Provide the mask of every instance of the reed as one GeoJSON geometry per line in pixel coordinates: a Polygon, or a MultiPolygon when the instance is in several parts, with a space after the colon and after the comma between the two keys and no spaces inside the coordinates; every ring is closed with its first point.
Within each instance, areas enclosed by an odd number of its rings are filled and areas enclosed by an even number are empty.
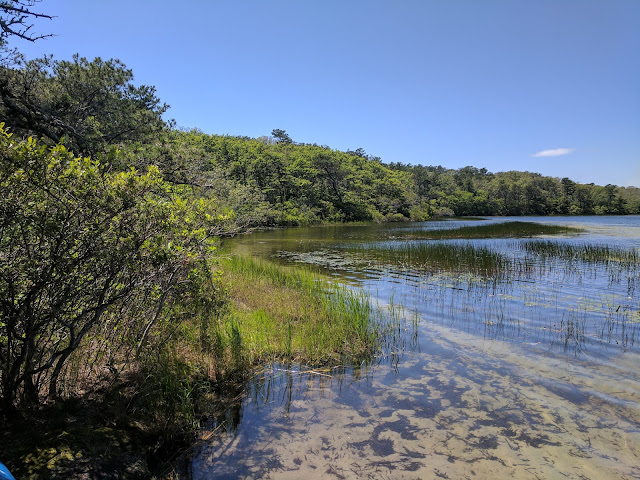
{"type": "Polygon", "coordinates": [[[623,265],[640,265],[640,252],[636,249],[626,249],[598,244],[567,244],[549,240],[524,241],[520,246],[526,251],[544,257],[552,257],[559,258],[566,261],[572,261],[576,260],[593,263],[600,263],[604,264],[615,263],[623,265]]]}
{"type": "Polygon", "coordinates": [[[375,314],[365,294],[331,282],[327,278],[302,267],[293,268],[254,258],[232,257],[223,261],[221,265],[229,285],[229,310],[214,324],[213,343],[219,359],[228,369],[264,362],[293,361],[313,365],[350,361],[360,361],[379,347],[382,333],[382,325],[375,320],[375,314]]]}
{"type": "Polygon", "coordinates": [[[471,239],[494,238],[517,238],[530,237],[542,235],[567,235],[580,233],[582,230],[572,227],[557,225],[542,224],[533,222],[512,221],[510,222],[494,223],[475,226],[467,226],[458,228],[448,229],[431,230],[419,232],[413,232],[405,238],[420,239],[471,239]]]}
{"type": "Polygon", "coordinates": [[[383,265],[399,265],[405,268],[434,273],[445,272],[462,273],[487,278],[502,278],[509,270],[511,263],[508,258],[486,246],[478,246],[468,243],[432,242],[394,242],[384,244],[366,245],[358,249],[350,248],[350,253],[358,254],[383,265]]]}

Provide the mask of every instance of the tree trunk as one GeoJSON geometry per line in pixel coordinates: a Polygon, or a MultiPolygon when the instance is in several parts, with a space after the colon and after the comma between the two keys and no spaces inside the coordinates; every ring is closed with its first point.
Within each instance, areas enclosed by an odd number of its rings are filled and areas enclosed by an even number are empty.
{"type": "Polygon", "coordinates": [[[54,400],[58,398],[58,393],[57,384],[59,376],[66,361],[69,356],[73,350],[72,348],[68,348],[63,351],[61,355],[58,359],[51,375],[49,383],[48,396],[49,399],[54,400]]]}

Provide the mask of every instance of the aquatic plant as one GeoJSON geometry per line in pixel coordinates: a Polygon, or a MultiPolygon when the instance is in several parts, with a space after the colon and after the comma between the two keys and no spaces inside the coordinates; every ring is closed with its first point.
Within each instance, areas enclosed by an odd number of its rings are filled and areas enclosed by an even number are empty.
{"type": "Polygon", "coordinates": [[[541,235],[567,235],[580,233],[583,230],[576,228],[567,226],[544,224],[534,222],[515,221],[485,224],[475,226],[467,226],[456,228],[446,229],[430,230],[412,233],[403,238],[418,239],[470,239],[493,238],[512,238],[531,237],[541,235]]]}
{"type": "Polygon", "coordinates": [[[566,261],[580,260],[585,262],[604,263],[614,263],[630,265],[636,264],[640,264],[640,252],[636,249],[626,249],[598,244],[574,244],[562,243],[551,240],[534,240],[521,243],[521,247],[528,252],[543,256],[560,258],[566,261]]]}
{"type": "Polygon", "coordinates": [[[391,242],[380,244],[370,244],[349,248],[348,251],[353,254],[357,254],[384,265],[400,266],[406,269],[412,269],[434,273],[445,271],[469,274],[486,278],[493,278],[502,277],[507,271],[511,263],[508,258],[486,246],[477,246],[470,243],[430,242],[391,242]]]}

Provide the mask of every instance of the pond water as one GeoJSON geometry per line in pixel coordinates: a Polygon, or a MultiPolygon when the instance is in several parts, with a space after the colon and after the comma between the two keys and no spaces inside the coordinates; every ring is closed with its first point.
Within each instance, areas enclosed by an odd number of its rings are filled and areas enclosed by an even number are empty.
{"type": "Polygon", "coordinates": [[[395,340],[368,365],[310,371],[299,365],[273,365],[261,371],[243,389],[225,414],[210,421],[208,440],[200,445],[191,459],[185,478],[421,478],[511,478],[616,479],[640,478],[640,304],[637,291],[640,280],[640,216],[622,217],[491,218],[478,220],[293,229],[261,232],[235,239],[227,246],[240,253],[267,257],[282,262],[314,264],[340,281],[368,291],[375,305],[402,311],[405,319],[395,340]],[[579,235],[530,239],[452,240],[419,240],[426,230],[502,222],[514,220],[577,226],[585,230],[579,235]],[[472,248],[470,259],[448,263],[437,254],[405,254],[408,245],[420,248],[438,243],[472,248]],[[606,257],[582,258],[568,248],[550,253],[535,246],[546,242],[567,247],[609,247],[606,257]],[[499,266],[477,268],[476,262],[488,250],[499,257],[499,266]],[[631,255],[621,260],[619,252],[631,255]]]}

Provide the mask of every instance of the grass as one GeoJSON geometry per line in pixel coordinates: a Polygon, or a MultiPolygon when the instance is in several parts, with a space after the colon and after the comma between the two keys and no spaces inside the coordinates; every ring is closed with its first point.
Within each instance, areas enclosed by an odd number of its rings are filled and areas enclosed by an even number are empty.
{"type": "Polygon", "coordinates": [[[350,252],[362,255],[386,265],[398,266],[422,271],[441,272],[467,273],[485,278],[500,278],[506,273],[510,265],[509,259],[488,247],[469,244],[457,244],[445,242],[421,242],[419,243],[396,243],[365,246],[359,249],[349,249],[350,252]]]}
{"type": "Polygon", "coordinates": [[[414,239],[473,239],[496,238],[519,238],[536,236],[541,235],[559,235],[576,234],[581,232],[581,230],[573,227],[543,224],[532,222],[513,221],[511,222],[493,223],[486,225],[472,226],[468,226],[450,229],[443,229],[411,233],[407,238],[414,239]]]}
{"type": "Polygon", "coordinates": [[[636,249],[625,249],[606,245],[588,244],[577,245],[575,244],[567,244],[544,240],[531,241],[523,242],[522,247],[528,252],[536,254],[545,257],[553,257],[568,261],[578,260],[593,263],[601,263],[605,264],[614,263],[625,265],[629,265],[640,264],[640,252],[636,249]]]}
{"type": "Polygon", "coordinates": [[[360,359],[374,351],[379,344],[380,326],[375,322],[374,313],[367,296],[330,282],[325,278],[306,269],[287,267],[263,260],[243,257],[233,257],[223,261],[221,266],[229,286],[229,308],[216,325],[214,335],[216,352],[226,358],[225,362],[228,367],[272,361],[293,361],[313,365],[344,361],[345,357],[360,359]]]}

